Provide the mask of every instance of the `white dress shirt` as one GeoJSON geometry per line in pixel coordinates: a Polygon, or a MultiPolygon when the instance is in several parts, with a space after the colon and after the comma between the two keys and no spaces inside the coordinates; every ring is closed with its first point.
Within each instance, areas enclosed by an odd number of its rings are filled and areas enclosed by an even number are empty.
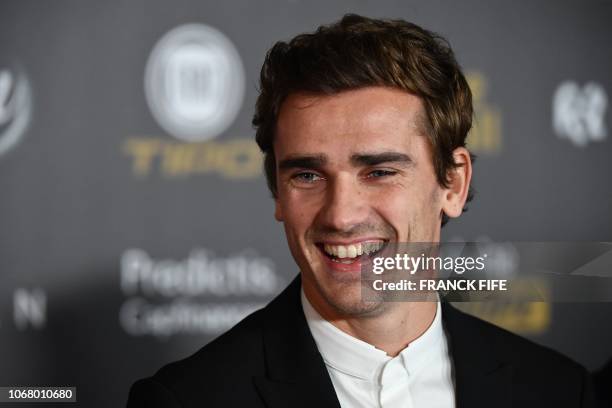
{"type": "Polygon", "coordinates": [[[307,322],[319,351],[325,363],[337,396],[342,408],[455,408],[455,400],[450,357],[445,334],[442,326],[440,301],[438,303],[435,317],[429,328],[418,338],[413,341],[395,357],[390,357],[383,351],[342,331],[321,317],[308,300],[302,290],[301,296],[302,304],[307,322]]]}

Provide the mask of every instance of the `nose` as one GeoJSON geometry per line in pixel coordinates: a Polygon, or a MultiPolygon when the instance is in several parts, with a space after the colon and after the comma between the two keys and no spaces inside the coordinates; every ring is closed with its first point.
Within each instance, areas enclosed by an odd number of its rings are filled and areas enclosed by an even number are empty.
{"type": "Polygon", "coordinates": [[[321,226],[332,231],[350,233],[355,227],[365,223],[367,216],[367,204],[366,193],[360,186],[358,180],[347,174],[343,174],[338,176],[331,180],[325,193],[324,200],[324,204],[321,208],[319,215],[319,221],[321,226]]]}

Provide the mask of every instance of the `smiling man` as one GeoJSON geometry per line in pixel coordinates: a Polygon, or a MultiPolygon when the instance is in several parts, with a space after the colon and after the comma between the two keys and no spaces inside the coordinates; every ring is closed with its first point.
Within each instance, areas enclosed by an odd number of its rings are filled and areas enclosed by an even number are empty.
{"type": "Polygon", "coordinates": [[[285,100],[279,112],[273,148],[277,164],[275,217],[284,224],[289,247],[302,273],[302,286],[306,299],[322,317],[344,332],[375,346],[392,356],[396,355],[430,326],[436,311],[436,304],[424,302],[406,303],[362,300],[361,270],[363,262],[375,255],[388,242],[439,242],[442,214],[458,217],[466,200],[471,170],[469,153],[463,146],[457,146],[452,154],[456,165],[449,173],[448,188],[437,182],[426,126],[426,114],[420,98],[405,91],[382,84],[353,89],[329,95],[294,93],[285,100]]]}
{"type": "Polygon", "coordinates": [[[261,72],[261,89],[253,122],[257,130],[257,142],[264,153],[266,174],[275,203],[275,218],[284,224],[288,245],[301,274],[276,299],[189,358],[162,368],[158,373],[133,385],[128,403],[130,407],[464,407],[577,407],[589,404],[588,378],[583,368],[556,353],[462,313],[443,302],[387,302],[384,297],[363,299],[362,266],[393,243],[440,242],[441,227],[451,218],[460,216],[469,197],[472,166],[465,140],[472,123],[471,92],[448,44],[435,34],[402,20],[376,20],[348,14],[339,22],[275,45],[268,53],[261,72]]]}

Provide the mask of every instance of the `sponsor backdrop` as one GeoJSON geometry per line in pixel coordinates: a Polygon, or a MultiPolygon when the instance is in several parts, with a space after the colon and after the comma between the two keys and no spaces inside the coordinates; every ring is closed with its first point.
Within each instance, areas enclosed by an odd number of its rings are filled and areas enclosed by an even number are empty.
{"type": "MultiPolygon", "coordinates": [[[[468,76],[475,97],[476,123],[468,144],[479,157],[475,167],[476,198],[467,214],[443,229],[445,240],[508,241],[612,241],[612,143],[610,136],[612,5],[606,2],[513,2],[319,1],[285,0],[208,2],[203,0],[108,2],[102,1],[3,1],[0,10],[0,385],[77,386],[77,399],[83,407],[122,406],[132,380],[151,374],[163,363],[189,355],[279,292],[297,274],[280,225],[273,220],[273,205],[266,187],[250,122],[257,93],[258,73],[266,51],[274,42],[334,20],[347,12],[412,20],[448,38],[468,76]]],[[[612,355],[612,303],[541,303],[487,307],[475,304],[462,307],[573,357],[591,370],[598,370],[612,355]]]]}

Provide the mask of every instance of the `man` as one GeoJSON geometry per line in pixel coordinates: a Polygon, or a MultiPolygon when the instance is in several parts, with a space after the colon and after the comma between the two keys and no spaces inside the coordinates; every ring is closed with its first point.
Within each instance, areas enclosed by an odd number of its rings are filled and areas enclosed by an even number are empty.
{"type": "Polygon", "coordinates": [[[472,119],[471,92],[448,44],[436,35],[405,21],[376,20],[348,14],[339,22],[275,45],[268,53],[261,72],[261,90],[253,122],[257,130],[257,142],[264,153],[266,176],[275,200],[275,218],[284,224],[288,245],[301,273],[288,288],[265,308],[253,314],[189,358],[164,367],[152,377],[135,383],[130,393],[128,407],[471,407],[572,407],[585,406],[589,398],[587,375],[584,369],[560,355],[458,311],[441,302],[386,302],[382,299],[362,300],[361,266],[391,243],[400,242],[439,242],[442,224],[460,215],[470,197],[471,157],[464,144],[472,119]]]}

